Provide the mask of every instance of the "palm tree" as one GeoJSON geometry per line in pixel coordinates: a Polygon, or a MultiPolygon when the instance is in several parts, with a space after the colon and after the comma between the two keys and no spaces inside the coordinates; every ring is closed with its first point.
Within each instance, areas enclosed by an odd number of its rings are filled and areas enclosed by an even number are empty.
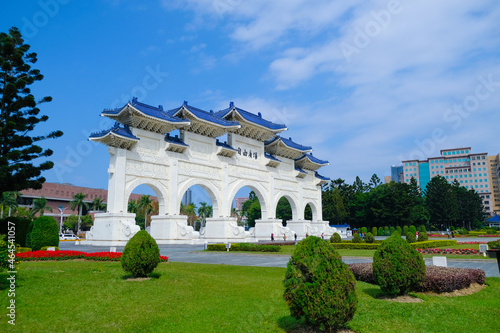
{"type": "Polygon", "coordinates": [[[88,196],[84,194],[80,192],[81,193],[78,193],[73,196],[73,200],[69,203],[72,210],[76,208],[78,209],[78,222],[77,235],[80,231],[80,229],[82,210],[83,206],[85,206],[88,210],[89,206],[88,202],[84,202],[84,199],[88,196]]]}
{"type": "Polygon", "coordinates": [[[136,213],[138,209],[137,202],[136,200],[132,200],[128,202],[128,206],[127,211],[130,213],[136,213]]]}
{"type": "Polygon", "coordinates": [[[105,204],[104,204],[102,199],[97,197],[96,196],[90,205],[91,209],[98,211],[104,209],[105,204]]]}
{"type": "Polygon", "coordinates": [[[196,205],[193,203],[188,204],[190,205],[184,206],[183,207],[183,215],[187,215],[188,217],[188,225],[194,226],[194,218],[196,215],[196,205]]]}
{"type": "Polygon", "coordinates": [[[33,202],[33,206],[30,211],[31,216],[33,216],[37,213],[40,212],[40,216],[42,216],[44,215],[44,211],[47,210],[51,212],[53,211],[51,207],[47,206],[47,200],[43,195],[42,197],[34,199],[33,202]]]}
{"type": "Polygon", "coordinates": [[[152,202],[149,196],[150,195],[142,195],[137,204],[137,206],[138,210],[142,211],[144,215],[145,225],[144,223],[144,228],[148,227],[147,226],[147,217],[148,213],[152,212],[153,210],[152,202]]]}
{"type": "Polygon", "coordinates": [[[204,202],[200,202],[200,206],[197,210],[198,215],[201,219],[202,223],[202,227],[206,225],[206,218],[209,217],[210,217],[212,208],[213,207],[206,204],[208,203],[204,202]]]}
{"type": "Polygon", "coordinates": [[[9,216],[11,216],[11,209],[14,208],[14,209],[18,207],[17,200],[17,198],[21,196],[21,192],[4,192],[1,197],[0,200],[0,218],[3,218],[3,212],[4,208],[8,207],[9,209],[9,216]]]}

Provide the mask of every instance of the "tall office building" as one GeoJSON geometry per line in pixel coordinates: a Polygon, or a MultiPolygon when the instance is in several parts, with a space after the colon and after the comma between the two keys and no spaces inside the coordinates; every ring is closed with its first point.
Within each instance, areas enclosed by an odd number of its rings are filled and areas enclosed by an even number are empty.
{"type": "Polygon", "coordinates": [[[192,203],[192,193],[191,189],[188,189],[184,194],[182,198],[182,204],[185,206],[187,206],[192,203]]]}
{"type": "Polygon", "coordinates": [[[393,166],[395,165],[391,166],[391,180],[397,183],[403,182],[404,180],[404,174],[403,169],[404,169],[402,165],[400,166],[393,166]]]}
{"type": "Polygon", "coordinates": [[[492,188],[492,192],[493,196],[492,200],[493,211],[499,214],[500,212],[500,154],[496,154],[498,155],[488,156],[490,172],[490,180],[492,188]]]}
{"type": "Polygon", "coordinates": [[[484,208],[486,213],[492,215],[493,213],[493,195],[492,191],[493,187],[490,171],[491,169],[487,153],[472,153],[470,147],[465,148],[445,149],[440,151],[441,155],[437,157],[431,157],[426,160],[410,160],[402,161],[404,172],[404,181],[409,183],[412,177],[416,179],[418,184],[423,191],[431,178],[439,175],[447,179],[448,183],[453,183],[455,179],[464,187],[470,189],[474,189],[480,196],[483,200],[484,208]]]}

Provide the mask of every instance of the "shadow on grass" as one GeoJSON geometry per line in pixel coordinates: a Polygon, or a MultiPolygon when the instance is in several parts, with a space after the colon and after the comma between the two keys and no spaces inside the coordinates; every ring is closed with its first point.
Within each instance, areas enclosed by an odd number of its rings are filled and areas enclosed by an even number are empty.
{"type": "Polygon", "coordinates": [[[123,275],[121,278],[124,280],[133,281],[144,281],[152,279],[159,279],[161,276],[161,274],[156,272],[152,272],[146,276],[137,276],[130,274],[123,275]]]}
{"type": "MultiPolygon", "coordinates": [[[[285,316],[278,319],[277,323],[280,328],[284,330],[288,333],[313,333],[326,332],[310,326],[306,325],[303,320],[298,320],[290,316],[285,316]]],[[[345,328],[340,328],[337,332],[347,332],[345,331],[352,332],[345,328]]]]}
{"type": "Polygon", "coordinates": [[[362,291],[362,292],[371,297],[375,299],[379,298],[384,295],[380,289],[381,288],[373,287],[364,288],[362,291]]]}
{"type": "Polygon", "coordinates": [[[1,272],[0,275],[0,291],[3,290],[5,290],[9,288],[10,283],[7,279],[9,276],[10,275],[6,272],[1,272]]]}

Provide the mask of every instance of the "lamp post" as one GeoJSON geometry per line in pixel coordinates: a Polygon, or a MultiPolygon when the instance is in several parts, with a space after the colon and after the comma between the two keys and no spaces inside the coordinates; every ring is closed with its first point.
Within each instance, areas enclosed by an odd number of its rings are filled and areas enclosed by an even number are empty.
{"type": "Polygon", "coordinates": [[[58,208],[61,214],[60,217],[60,233],[62,233],[63,217],[64,210],[68,207],[64,207],[63,205],[59,205],[58,208]]]}

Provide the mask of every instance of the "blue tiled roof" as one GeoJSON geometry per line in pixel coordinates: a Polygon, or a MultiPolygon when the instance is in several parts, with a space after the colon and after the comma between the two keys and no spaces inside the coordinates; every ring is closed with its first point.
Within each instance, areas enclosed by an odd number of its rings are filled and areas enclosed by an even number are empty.
{"type": "Polygon", "coordinates": [[[490,222],[498,222],[500,221],[500,217],[495,213],[494,216],[487,220],[485,221],[490,222]]]}
{"type": "Polygon", "coordinates": [[[268,153],[265,153],[265,157],[271,160],[278,161],[276,162],[280,162],[282,161],[278,159],[272,155],[268,153]]]}
{"type": "Polygon", "coordinates": [[[320,179],[322,180],[329,181],[330,179],[330,178],[323,176],[322,176],[317,172],[315,172],[315,177],[320,179]]]}
{"type": "Polygon", "coordinates": [[[110,110],[105,110],[101,113],[104,115],[117,115],[129,104],[141,112],[149,116],[171,122],[181,123],[182,122],[189,122],[189,120],[176,117],[173,117],[163,110],[163,108],[160,104],[157,108],[140,102],[134,97],[131,102],[125,105],[124,107],[110,110]]]}
{"type": "Polygon", "coordinates": [[[185,102],[181,107],[174,109],[168,111],[168,114],[174,118],[184,107],[188,110],[198,118],[202,119],[206,121],[211,122],[218,125],[228,127],[239,126],[240,124],[238,122],[228,121],[222,118],[218,117],[212,112],[208,112],[191,106],[185,102]]]}
{"type": "Polygon", "coordinates": [[[329,225],[330,227],[343,228],[347,228],[345,227],[349,228],[350,226],[349,224],[345,223],[346,224],[338,225],[329,225]]]}
{"type": "Polygon", "coordinates": [[[267,128],[273,130],[285,130],[287,129],[286,125],[282,124],[277,124],[262,118],[262,116],[260,112],[256,115],[247,111],[234,106],[234,105],[231,101],[229,108],[219,111],[216,114],[217,117],[223,118],[233,111],[237,111],[244,119],[248,121],[267,128]]]}
{"type": "Polygon", "coordinates": [[[265,145],[269,145],[273,143],[278,140],[281,140],[287,147],[302,151],[308,151],[312,150],[312,147],[300,145],[300,144],[294,142],[291,138],[287,139],[280,136],[277,136],[272,139],[266,142],[265,141],[265,145]]]}
{"type": "Polygon", "coordinates": [[[300,172],[303,173],[307,174],[307,172],[302,169],[301,168],[296,166],[295,169],[295,170],[300,172]]]}
{"type": "Polygon", "coordinates": [[[105,136],[109,133],[111,132],[117,135],[123,136],[124,137],[135,140],[139,140],[139,138],[133,135],[128,125],[123,126],[122,128],[119,123],[115,123],[115,125],[111,128],[110,129],[99,132],[92,133],[89,137],[92,138],[104,137],[105,136]]]}
{"type": "Polygon", "coordinates": [[[315,157],[311,154],[304,154],[304,155],[294,161],[299,161],[303,159],[307,158],[312,162],[316,164],[325,165],[329,163],[328,161],[321,160],[315,157]]]}
{"type": "Polygon", "coordinates": [[[238,150],[232,147],[228,144],[225,142],[220,142],[217,138],[216,143],[216,145],[224,148],[236,151],[238,151],[238,150]]]}
{"type": "Polygon", "coordinates": [[[176,135],[177,136],[173,137],[168,134],[166,135],[165,136],[165,141],[171,143],[173,143],[181,145],[188,147],[190,146],[186,144],[176,135]]]}

